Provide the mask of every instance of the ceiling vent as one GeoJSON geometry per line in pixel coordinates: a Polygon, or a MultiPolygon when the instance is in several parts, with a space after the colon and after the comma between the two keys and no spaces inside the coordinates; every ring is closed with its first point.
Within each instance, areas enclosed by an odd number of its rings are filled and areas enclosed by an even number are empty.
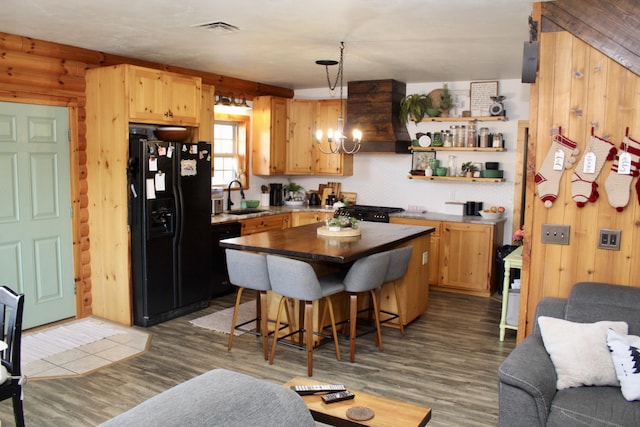
{"type": "Polygon", "coordinates": [[[213,32],[217,34],[230,34],[239,31],[238,27],[228,23],[220,21],[215,22],[207,23],[195,25],[195,27],[205,29],[213,32]]]}

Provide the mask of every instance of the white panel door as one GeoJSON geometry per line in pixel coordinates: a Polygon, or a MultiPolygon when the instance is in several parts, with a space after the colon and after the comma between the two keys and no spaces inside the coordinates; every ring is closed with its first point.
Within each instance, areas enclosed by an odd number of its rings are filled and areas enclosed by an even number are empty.
{"type": "Polygon", "coordinates": [[[73,270],[68,127],[68,108],[0,102],[0,285],[7,285],[16,292],[25,294],[23,328],[28,328],[75,316],[75,303],[73,270]]]}

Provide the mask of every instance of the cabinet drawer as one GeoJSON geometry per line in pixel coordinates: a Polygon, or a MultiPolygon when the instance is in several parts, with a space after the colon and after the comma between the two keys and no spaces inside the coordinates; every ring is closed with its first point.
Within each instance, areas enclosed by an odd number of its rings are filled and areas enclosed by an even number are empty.
{"type": "Polygon", "coordinates": [[[242,236],[276,229],[289,228],[289,214],[281,214],[277,215],[269,215],[261,217],[242,220],[242,230],[241,232],[242,236]]]}

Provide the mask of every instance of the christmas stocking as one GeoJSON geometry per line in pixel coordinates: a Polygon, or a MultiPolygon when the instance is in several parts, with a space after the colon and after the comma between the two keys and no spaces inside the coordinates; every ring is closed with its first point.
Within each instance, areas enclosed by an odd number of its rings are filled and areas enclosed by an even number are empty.
{"type": "Polygon", "coordinates": [[[560,134],[554,136],[549,152],[543,162],[541,168],[535,176],[535,181],[538,187],[539,196],[544,203],[545,207],[550,208],[557,197],[558,193],[560,180],[565,169],[570,169],[576,160],[576,156],[579,152],[574,142],[560,134]]]}
{"type": "Polygon", "coordinates": [[[595,181],[604,165],[607,160],[613,160],[616,153],[616,148],[613,143],[601,138],[592,135],[589,143],[588,150],[577,164],[572,176],[572,198],[576,202],[578,207],[584,207],[586,202],[595,202],[599,196],[597,189],[598,185],[595,181]]]}
{"type": "Polygon", "coordinates": [[[625,136],[619,148],[615,159],[611,168],[611,171],[605,182],[605,187],[610,205],[620,213],[629,202],[630,186],[634,177],[638,175],[638,168],[640,165],[640,143],[629,137],[625,136]]]}

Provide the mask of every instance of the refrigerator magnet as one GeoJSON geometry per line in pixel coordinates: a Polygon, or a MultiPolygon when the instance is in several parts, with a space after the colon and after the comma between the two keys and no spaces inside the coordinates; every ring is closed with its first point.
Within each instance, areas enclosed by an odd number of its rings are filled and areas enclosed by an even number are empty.
{"type": "Polygon", "coordinates": [[[194,144],[190,146],[190,154],[197,154],[198,152],[198,146],[194,144]]]}
{"type": "Polygon", "coordinates": [[[174,146],[171,144],[170,144],[167,150],[167,157],[172,159],[174,151],[174,146]]]}
{"type": "Polygon", "coordinates": [[[159,146],[158,149],[158,155],[161,156],[166,156],[167,148],[163,146],[159,146]]]}
{"type": "Polygon", "coordinates": [[[158,171],[154,178],[155,182],[155,190],[158,191],[166,191],[165,179],[165,175],[162,171],[158,171]]]}
{"type": "Polygon", "coordinates": [[[157,157],[153,156],[152,156],[150,157],[149,158],[149,170],[150,172],[154,172],[158,170],[158,166],[157,157]]]}
{"type": "Polygon", "coordinates": [[[197,175],[196,163],[196,159],[185,159],[180,161],[180,172],[181,176],[193,176],[197,175]]]}

